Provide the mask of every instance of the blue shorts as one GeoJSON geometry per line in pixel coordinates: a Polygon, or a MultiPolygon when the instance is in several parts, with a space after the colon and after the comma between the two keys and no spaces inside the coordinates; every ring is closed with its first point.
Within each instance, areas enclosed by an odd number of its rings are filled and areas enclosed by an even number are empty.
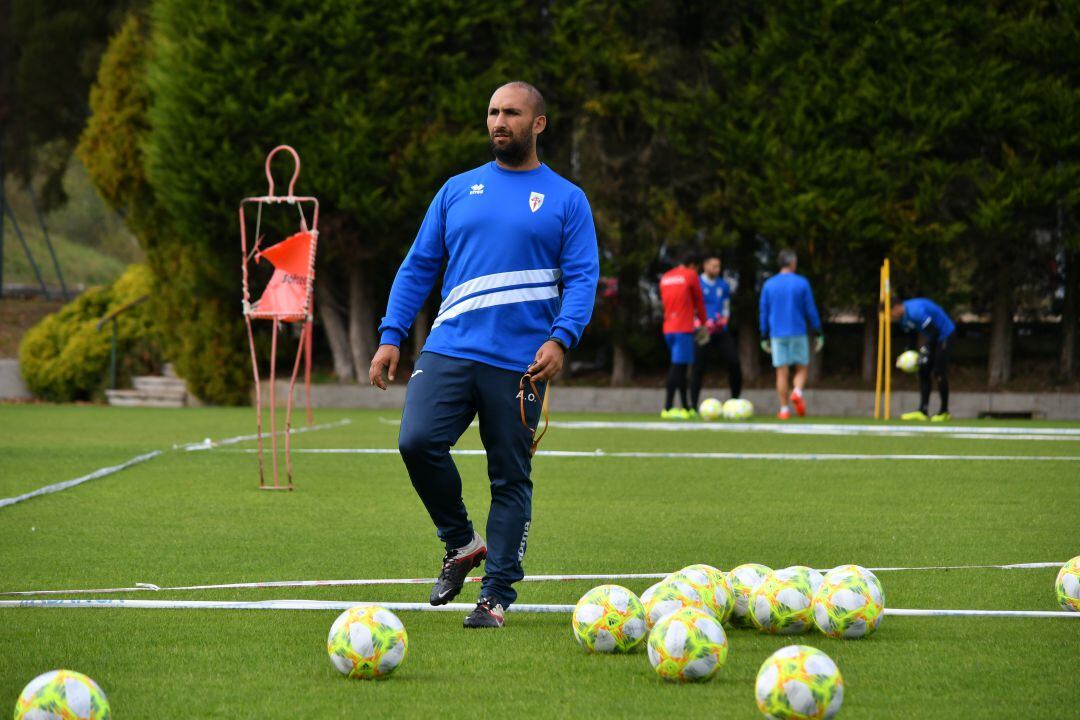
{"type": "Polygon", "coordinates": [[[809,365],[809,347],[808,336],[804,335],[771,338],[772,356],[772,362],[774,368],[792,365],[809,365]]]}
{"type": "Polygon", "coordinates": [[[694,333],[666,333],[664,337],[670,351],[671,359],[672,364],[692,364],[694,360],[695,350],[694,333]]]}

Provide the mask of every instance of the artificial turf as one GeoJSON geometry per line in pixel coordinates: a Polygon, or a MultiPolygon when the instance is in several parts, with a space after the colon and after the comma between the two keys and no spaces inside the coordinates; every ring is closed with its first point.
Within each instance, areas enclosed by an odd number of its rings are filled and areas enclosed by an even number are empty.
{"type": "MultiPolygon", "coordinates": [[[[666,685],[652,671],[642,651],[623,657],[585,655],[573,640],[568,615],[510,614],[502,631],[465,631],[457,613],[400,613],[410,635],[409,656],[387,683],[348,681],[335,672],[325,654],[325,637],[337,612],[0,608],[0,710],[11,707],[24,684],[41,672],[61,666],[87,673],[106,690],[116,718],[177,717],[560,717],[760,717],[752,698],[756,669],[773,650],[793,642],[814,645],[834,657],[847,683],[841,718],[1068,717],[1080,706],[1080,683],[1075,682],[1080,620],[891,617],[866,641],[839,641],[814,634],[787,639],[732,629],[728,661],[714,681],[697,686],[666,685]]],[[[260,493],[251,443],[190,452],[173,446],[252,433],[253,411],[228,409],[148,410],[92,407],[0,406],[0,498],[69,479],[152,450],[166,450],[154,460],[74,488],[0,509],[0,591],[274,580],[433,576],[442,550],[397,455],[295,454],[296,492],[260,493]]],[[[1073,510],[1080,500],[1080,462],[956,460],[719,460],[679,458],[543,457],[534,460],[534,512],[525,571],[532,573],[662,572],[700,561],[726,569],[743,562],[824,567],[851,562],[873,567],[1062,561],[1080,553],[1073,510]]],[[[677,452],[1035,455],[1080,457],[1080,441],[992,440],[554,428],[540,449],[677,452]]],[[[1054,610],[1053,569],[881,572],[889,607],[1054,610]]],[[[349,419],[350,424],[295,437],[294,448],[395,448],[397,414],[390,411],[321,411],[315,422],[349,419]]],[[[318,599],[423,602],[425,585],[153,593],[153,599],[318,599]]],[[[468,455],[457,458],[474,522],[483,529],[487,494],[484,459],[468,455]]],[[[571,604],[595,582],[520,583],[519,602],[571,604]]],[[[469,430],[457,447],[480,448],[476,430],[469,430]]],[[[623,584],[639,593],[652,581],[627,579],[623,584]]],[[[469,584],[459,600],[473,600],[478,586],[469,584]]]]}

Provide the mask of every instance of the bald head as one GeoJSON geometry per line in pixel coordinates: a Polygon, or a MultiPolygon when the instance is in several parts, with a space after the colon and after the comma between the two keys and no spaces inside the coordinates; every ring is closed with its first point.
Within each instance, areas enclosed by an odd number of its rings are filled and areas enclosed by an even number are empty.
{"type": "Polygon", "coordinates": [[[546,115],[546,104],[542,95],[538,89],[530,83],[520,80],[516,80],[504,84],[497,89],[496,92],[505,88],[513,88],[524,91],[527,95],[535,117],[546,115]]]}

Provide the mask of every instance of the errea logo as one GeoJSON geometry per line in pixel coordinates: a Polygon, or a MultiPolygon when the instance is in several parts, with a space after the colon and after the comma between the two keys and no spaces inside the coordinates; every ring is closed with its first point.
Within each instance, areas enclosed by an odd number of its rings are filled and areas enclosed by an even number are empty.
{"type": "Polygon", "coordinates": [[[484,184],[475,184],[471,186],[470,195],[482,195],[484,192],[484,184]]]}

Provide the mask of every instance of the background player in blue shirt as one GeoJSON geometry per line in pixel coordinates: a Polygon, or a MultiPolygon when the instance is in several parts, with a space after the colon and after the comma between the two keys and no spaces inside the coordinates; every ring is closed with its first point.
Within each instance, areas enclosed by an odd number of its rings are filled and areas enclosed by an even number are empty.
{"type": "Polygon", "coordinates": [[[727,367],[732,398],[739,398],[741,394],[742,374],[736,346],[730,326],[730,304],[731,292],[729,283],[721,276],[721,261],[719,257],[711,256],[704,261],[699,279],[703,293],[707,319],[705,326],[708,333],[706,343],[696,346],[690,389],[692,407],[698,408],[704,376],[713,357],[718,356],[727,367]]]}
{"type": "Polygon", "coordinates": [[[477,607],[464,620],[465,627],[502,627],[505,609],[517,598],[512,585],[521,579],[531,518],[533,429],[538,423],[546,382],[561,370],[565,352],[578,341],[591,316],[599,273],[597,243],[591,210],[583,191],[538,161],[535,139],[547,125],[543,98],[533,85],[514,81],[496,89],[487,109],[487,127],[495,161],[449,179],[433,199],[414,243],[396,274],[380,329],[381,343],[368,371],[371,383],[385,390],[384,372],[393,381],[400,355],[399,346],[441,272],[441,306],[408,384],[398,446],[413,484],[446,547],[442,568],[430,596],[431,605],[445,605],[460,592],[467,574],[487,558],[477,607]],[[449,450],[478,415],[480,436],[487,452],[491,502],[486,529],[487,543],[474,529],[462,499],[462,482],[449,450]],[[535,393],[527,382],[530,376],[539,385],[535,393]]]}
{"type": "Polygon", "coordinates": [[[926,338],[926,343],[920,351],[919,379],[920,385],[920,409],[901,415],[902,420],[928,420],[929,401],[932,388],[932,377],[937,381],[941,404],[939,413],[929,419],[936,422],[948,421],[951,417],[948,408],[949,391],[948,366],[955,329],[954,323],[940,306],[927,298],[915,298],[892,305],[892,319],[899,322],[902,329],[908,336],[907,350],[915,350],[920,334],[926,338]]]}
{"type": "Polygon", "coordinates": [[[790,418],[788,382],[790,365],[796,367],[790,398],[799,416],[805,415],[805,402],[803,394],[808,372],[809,356],[808,327],[817,333],[815,352],[820,352],[824,345],[824,336],[810,285],[806,278],[796,273],[797,257],[793,250],[785,249],[778,254],[779,273],[768,279],[763,285],[760,298],[759,317],[762,349],[771,355],[776,374],[776,387],[781,406],[777,416],[781,419],[790,418]]]}

